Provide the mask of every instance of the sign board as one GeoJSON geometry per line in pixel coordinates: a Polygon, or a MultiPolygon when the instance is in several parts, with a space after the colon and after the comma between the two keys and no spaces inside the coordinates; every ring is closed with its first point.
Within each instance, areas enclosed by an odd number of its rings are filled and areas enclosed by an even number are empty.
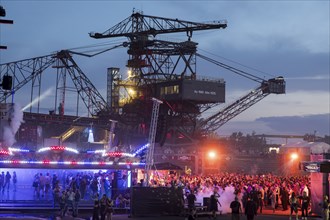
{"type": "Polygon", "coordinates": [[[307,172],[316,173],[314,172],[323,173],[330,173],[330,162],[326,161],[322,161],[324,162],[301,162],[300,165],[300,169],[305,171],[307,172]]]}
{"type": "Polygon", "coordinates": [[[320,172],[320,164],[317,162],[302,162],[302,170],[303,170],[307,172],[320,172]]]}

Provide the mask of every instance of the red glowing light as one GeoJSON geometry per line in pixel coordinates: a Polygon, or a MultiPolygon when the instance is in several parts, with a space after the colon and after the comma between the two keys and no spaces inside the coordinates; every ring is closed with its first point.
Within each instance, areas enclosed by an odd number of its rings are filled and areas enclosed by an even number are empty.
{"type": "Polygon", "coordinates": [[[110,157],[122,157],[122,154],[124,153],[120,152],[109,152],[107,155],[110,157]]]}
{"type": "Polygon", "coordinates": [[[10,155],[10,152],[5,150],[0,150],[0,155],[10,155]]]}
{"type": "Polygon", "coordinates": [[[65,149],[65,147],[63,146],[51,146],[50,148],[51,150],[60,151],[64,151],[65,149]]]}

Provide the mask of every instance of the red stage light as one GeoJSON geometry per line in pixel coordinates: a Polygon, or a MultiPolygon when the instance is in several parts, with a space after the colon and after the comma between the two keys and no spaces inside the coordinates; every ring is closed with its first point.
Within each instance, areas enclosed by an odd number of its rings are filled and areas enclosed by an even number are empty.
{"type": "Polygon", "coordinates": [[[10,152],[5,150],[0,150],[0,155],[10,155],[10,152]]]}
{"type": "Polygon", "coordinates": [[[121,157],[123,153],[121,152],[109,152],[107,155],[110,157],[121,157]]]}
{"type": "Polygon", "coordinates": [[[63,146],[51,146],[50,149],[53,150],[64,151],[65,149],[65,147],[63,146]]]}

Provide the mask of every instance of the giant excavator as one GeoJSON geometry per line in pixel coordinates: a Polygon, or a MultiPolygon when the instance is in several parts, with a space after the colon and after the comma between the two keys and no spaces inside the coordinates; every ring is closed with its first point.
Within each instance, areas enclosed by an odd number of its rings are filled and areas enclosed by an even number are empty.
{"type": "Polygon", "coordinates": [[[90,32],[89,36],[96,39],[102,39],[126,37],[126,41],[93,54],[69,50],[62,50],[53,54],[9,63],[1,64],[0,69],[0,78],[5,79],[12,78],[12,88],[3,88],[0,92],[0,102],[5,102],[12,94],[20,89],[30,81],[32,85],[31,102],[36,88],[39,93],[36,95],[40,97],[41,75],[47,68],[52,67],[57,70],[56,95],[55,106],[60,106],[59,110],[53,114],[39,114],[39,103],[36,113],[28,112],[24,112],[24,119],[27,123],[49,121],[50,117],[54,121],[72,126],[90,124],[109,130],[111,121],[114,120],[118,122],[114,133],[123,139],[128,139],[127,134],[145,137],[148,131],[152,109],[152,97],[163,101],[159,111],[156,141],[162,145],[170,135],[184,137],[192,139],[216,130],[231,119],[261,100],[270,94],[285,94],[285,79],[281,76],[266,80],[205,56],[197,52],[197,43],[192,41],[193,32],[215,29],[225,29],[228,23],[224,20],[204,23],[146,15],[140,12],[133,12],[132,15],[102,33],[90,32]],[[87,76],[79,67],[73,58],[74,54],[91,57],[120,47],[126,47],[129,58],[126,66],[130,73],[125,80],[119,73],[118,68],[111,68],[107,75],[110,78],[107,101],[101,95],[87,76]],[[225,102],[225,83],[224,79],[211,80],[201,77],[196,71],[197,57],[258,83],[258,87],[211,116],[203,119],[203,113],[212,108],[225,102]],[[86,106],[90,117],[82,117],[65,115],[65,88],[67,75],[69,75],[79,96],[86,106]],[[174,42],[157,39],[157,35],[177,33],[185,32],[188,39],[182,42],[174,42]],[[127,96],[124,101],[119,98],[122,90],[126,91],[127,96]],[[127,91],[134,90],[134,94],[127,91]]]}

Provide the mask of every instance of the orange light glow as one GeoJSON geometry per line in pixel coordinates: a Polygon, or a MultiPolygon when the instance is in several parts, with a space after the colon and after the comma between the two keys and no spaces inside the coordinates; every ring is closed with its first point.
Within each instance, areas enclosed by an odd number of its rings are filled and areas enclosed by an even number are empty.
{"type": "Polygon", "coordinates": [[[209,158],[213,158],[212,159],[216,158],[216,153],[214,151],[210,151],[208,154],[209,158]]]}
{"type": "Polygon", "coordinates": [[[292,160],[296,160],[298,158],[298,154],[296,153],[292,153],[290,156],[292,160]]]}

